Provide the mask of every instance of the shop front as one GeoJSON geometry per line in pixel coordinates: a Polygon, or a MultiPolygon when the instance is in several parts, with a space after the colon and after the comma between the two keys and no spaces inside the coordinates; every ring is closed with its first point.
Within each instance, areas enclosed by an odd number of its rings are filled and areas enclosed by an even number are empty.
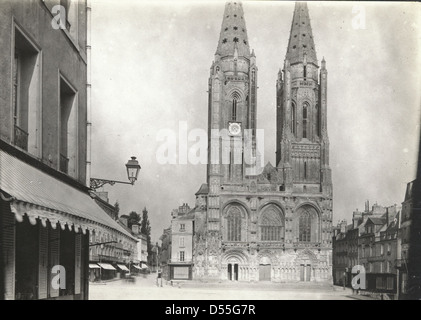
{"type": "Polygon", "coordinates": [[[90,196],[87,188],[73,186],[23,161],[0,149],[1,176],[0,183],[0,261],[1,265],[0,272],[0,299],[14,300],[51,299],[88,299],[88,280],[94,278],[103,268],[89,264],[89,234],[94,233],[102,233],[113,239],[119,236],[132,237],[129,233],[122,228],[98,206],[90,196]]]}

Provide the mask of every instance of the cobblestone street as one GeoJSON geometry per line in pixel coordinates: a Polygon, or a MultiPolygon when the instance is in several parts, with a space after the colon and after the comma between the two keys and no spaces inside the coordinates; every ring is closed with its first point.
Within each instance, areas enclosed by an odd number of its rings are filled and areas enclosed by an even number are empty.
{"type": "Polygon", "coordinates": [[[89,300],[297,300],[301,299],[308,300],[350,300],[355,298],[350,291],[336,286],[321,285],[310,283],[285,284],[265,282],[257,283],[226,282],[220,283],[200,283],[195,281],[175,283],[172,286],[163,279],[162,287],[156,285],[156,274],[150,274],[145,278],[136,276],[136,280],[133,284],[124,280],[119,280],[102,283],[90,283],[89,294],[89,300]]]}

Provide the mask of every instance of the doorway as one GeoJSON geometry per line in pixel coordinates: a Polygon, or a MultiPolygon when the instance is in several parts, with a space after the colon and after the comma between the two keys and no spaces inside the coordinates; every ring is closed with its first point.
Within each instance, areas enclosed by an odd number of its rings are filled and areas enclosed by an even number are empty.
{"type": "Polygon", "coordinates": [[[239,270],[238,264],[228,264],[228,270],[227,268],[228,275],[227,273],[228,280],[233,281],[238,281],[238,268],[239,270]]]}
{"type": "Polygon", "coordinates": [[[309,264],[301,264],[300,267],[300,281],[305,282],[309,282],[311,279],[311,265],[309,264]]]}
{"type": "Polygon", "coordinates": [[[16,224],[16,242],[15,255],[16,263],[15,286],[15,300],[33,300],[38,299],[38,274],[39,252],[39,225],[32,225],[26,216],[22,222],[16,224]]]}
{"type": "Polygon", "coordinates": [[[259,266],[259,281],[271,281],[271,265],[269,264],[265,265],[261,264],[259,266]]]}

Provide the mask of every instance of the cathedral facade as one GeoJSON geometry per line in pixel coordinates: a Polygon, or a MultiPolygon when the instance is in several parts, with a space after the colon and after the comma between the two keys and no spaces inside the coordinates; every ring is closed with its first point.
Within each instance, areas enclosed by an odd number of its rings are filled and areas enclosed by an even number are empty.
{"type": "Polygon", "coordinates": [[[207,183],[202,185],[197,194],[198,221],[194,241],[193,264],[193,279],[290,282],[303,281],[331,281],[332,267],[332,183],[329,162],[329,143],[327,129],[327,71],[324,59],[318,64],[308,10],[306,3],[296,3],[294,11],[289,41],[284,64],[278,74],[276,85],[277,116],[276,165],[268,163],[259,171],[253,170],[253,163],[258,163],[259,151],[256,147],[257,135],[256,114],[257,109],[256,96],[258,73],[255,52],[250,50],[243,10],[241,3],[226,3],[218,45],[210,71],[208,87],[209,96],[208,100],[209,159],[207,173],[207,183]],[[215,132],[226,133],[215,136],[215,132]]]}

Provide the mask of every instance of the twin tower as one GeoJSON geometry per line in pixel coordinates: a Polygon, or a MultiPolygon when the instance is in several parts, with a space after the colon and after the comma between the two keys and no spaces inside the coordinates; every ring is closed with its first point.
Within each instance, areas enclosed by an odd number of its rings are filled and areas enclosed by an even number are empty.
{"type": "MultiPolygon", "coordinates": [[[[306,281],[331,281],[331,263],[332,185],[329,163],[329,142],[327,130],[327,73],[325,61],[318,62],[306,3],[296,3],[284,65],[277,75],[276,88],[276,166],[267,163],[260,172],[251,170],[259,158],[257,117],[257,93],[258,71],[255,54],[250,49],[242,4],[238,2],[226,3],[218,45],[211,68],[208,89],[209,162],[207,172],[207,181],[195,195],[202,200],[203,223],[194,241],[193,278],[209,278],[238,281],[274,281],[283,282],[306,281]],[[211,131],[218,132],[225,129],[227,135],[215,136],[211,131]],[[247,148],[245,140],[249,141],[247,148]]],[[[275,70],[281,66],[273,66],[275,70]]]]}

